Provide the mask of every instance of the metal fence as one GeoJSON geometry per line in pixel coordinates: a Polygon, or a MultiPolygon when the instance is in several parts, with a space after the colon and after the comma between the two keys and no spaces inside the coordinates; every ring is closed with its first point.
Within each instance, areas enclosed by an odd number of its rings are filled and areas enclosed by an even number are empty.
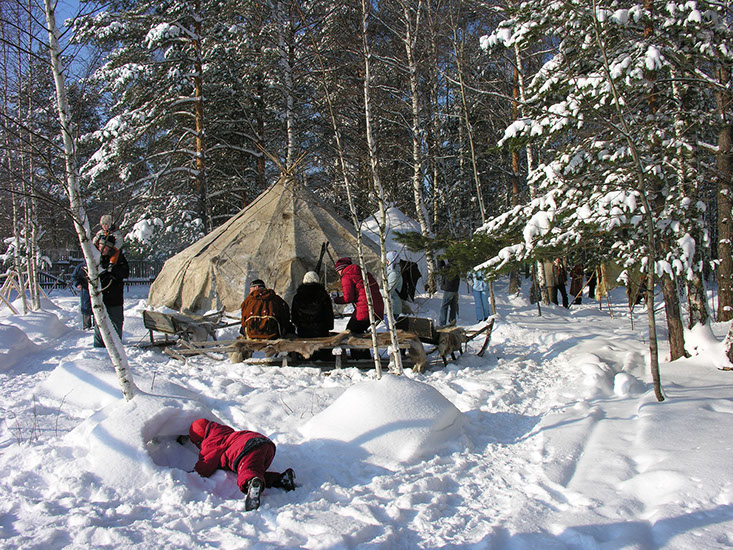
{"type": "MultiPolygon", "coordinates": [[[[74,269],[81,262],[72,260],[60,260],[55,262],[47,269],[39,273],[39,284],[44,290],[55,289],[71,288],[71,276],[74,269]]],[[[127,260],[131,271],[129,276],[124,282],[129,286],[150,284],[157,276],[161,269],[164,262],[160,261],[136,260],[127,260]]]]}

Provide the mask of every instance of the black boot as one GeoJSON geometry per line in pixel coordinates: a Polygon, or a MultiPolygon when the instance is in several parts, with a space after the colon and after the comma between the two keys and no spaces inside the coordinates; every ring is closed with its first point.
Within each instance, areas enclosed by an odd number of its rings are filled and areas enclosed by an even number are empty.
{"type": "Polygon", "coordinates": [[[289,468],[282,473],[280,477],[273,485],[273,487],[282,488],[286,491],[291,491],[295,489],[295,475],[293,469],[289,468]]]}
{"type": "Polygon", "coordinates": [[[245,510],[249,511],[258,509],[260,504],[260,496],[264,487],[264,483],[260,479],[255,477],[247,482],[246,489],[245,510]]]}

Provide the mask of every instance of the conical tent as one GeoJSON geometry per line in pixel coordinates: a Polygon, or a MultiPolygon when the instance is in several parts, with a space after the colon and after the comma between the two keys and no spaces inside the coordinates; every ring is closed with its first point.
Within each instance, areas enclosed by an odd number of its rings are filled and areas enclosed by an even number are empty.
{"type": "MultiPolygon", "coordinates": [[[[152,306],[164,306],[184,312],[203,313],[214,310],[238,311],[248,284],[255,279],[261,279],[289,303],[305,273],[316,268],[323,242],[329,243],[328,254],[324,256],[323,264],[328,282],[338,279],[331,259],[349,255],[356,264],[358,260],[356,232],[353,225],[342,219],[315,195],[291,178],[282,177],[247,207],[227,222],[181,252],[166,261],[160,273],[151,286],[147,303],[152,306]]],[[[368,269],[376,275],[380,262],[378,249],[366,238],[364,248],[368,269]]],[[[324,268],[320,272],[323,282],[324,268]]]]}

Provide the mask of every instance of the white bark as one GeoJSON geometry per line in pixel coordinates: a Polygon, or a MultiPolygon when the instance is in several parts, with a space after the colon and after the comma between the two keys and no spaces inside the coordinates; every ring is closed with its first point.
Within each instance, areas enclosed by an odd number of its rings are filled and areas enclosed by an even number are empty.
{"type": "Polygon", "coordinates": [[[81,201],[75,142],[71,132],[70,113],[59,42],[60,33],[56,23],[54,0],[44,0],[44,5],[49,37],[49,50],[56,93],[57,106],[63,141],[65,162],[66,190],[69,198],[70,210],[86,263],[89,277],[91,301],[96,322],[117,375],[125,399],[130,400],[137,389],[134,384],[123,345],[113,326],[103,303],[99,275],[98,252],[93,248],[88,217],[81,201]]]}
{"type": "MultiPolygon", "coordinates": [[[[364,98],[365,120],[367,143],[372,178],[379,206],[380,218],[378,225],[380,235],[382,287],[387,290],[385,235],[386,217],[384,194],[379,175],[376,147],[372,129],[371,94],[371,56],[367,33],[367,21],[368,9],[366,0],[362,0],[362,40],[365,69],[364,86],[364,98]]],[[[397,372],[402,373],[402,363],[389,293],[386,293],[385,302],[392,346],[393,361],[397,372]]],[[[366,271],[362,256],[360,259],[365,283],[366,294],[369,301],[370,319],[372,326],[373,349],[377,349],[376,342],[375,323],[373,317],[373,311],[368,283],[366,279],[366,271]]],[[[377,355],[375,352],[375,365],[381,377],[381,366],[377,355]]]]}
{"type": "MultiPolygon", "coordinates": [[[[413,170],[412,181],[413,195],[418,220],[423,237],[433,238],[433,232],[429,221],[429,217],[422,191],[423,168],[420,154],[421,144],[419,95],[418,88],[418,73],[415,58],[415,44],[418,34],[419,22],[423,7],[422,0],[417,1],[414,29],[410,10],[411,4],[407,2],[402,2],[405,31],[403,41],[406,52],[410,85],[412,120],[411,125],[413,170]]],[[[426,260],[428,272],[426,281],[435,281],[435,261],[433,252],[429,247],[426,251],[426,260]]]]}

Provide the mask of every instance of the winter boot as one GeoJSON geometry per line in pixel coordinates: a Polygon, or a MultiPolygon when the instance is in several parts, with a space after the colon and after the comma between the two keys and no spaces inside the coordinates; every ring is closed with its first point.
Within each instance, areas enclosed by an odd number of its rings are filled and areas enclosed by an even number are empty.
{"type": "Polygon", "coordinates": [[[264,487],[264,483],[260,479],[255,477],[248,481],[246,488],[245,510],[249,511],[258,509],[260,504],[260,496],[264,487]]]}
{"type": "Polygon", "coordinates": [[[291,491],[295,489],[295,476],[294,472],[292,468],[289,468],[282,473],[280,477],[273,486],[278,488],[282,488],[286,491],[291,491]]]}

